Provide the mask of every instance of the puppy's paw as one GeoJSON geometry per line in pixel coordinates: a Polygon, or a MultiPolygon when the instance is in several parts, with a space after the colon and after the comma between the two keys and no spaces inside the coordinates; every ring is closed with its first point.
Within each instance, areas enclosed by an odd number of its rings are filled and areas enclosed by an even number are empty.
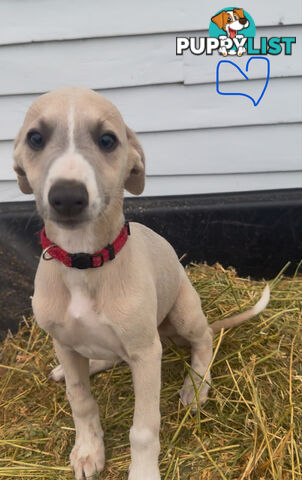
{"type": "Polygon", "coordinates": [[[197,401],[200,406],[204,404],[207,400],[210,386],[206,383],[200,386],[200,381],[199,377],[194,379],[196,388],[198,392],[198,401],[196,398],[196,393],[190,377],[191,376],[187,376],[184,383],[182,388],[180,391],[180,398],[182,403],[186,406],[192,405],[191,409],[193,412],[197,411],[197,401]]]}
{"type": "Polygon", "coordinates": [[[227,51],[225,47],[222,47],[218,49],[219,54],[224,55],[222,56],[227,56],[227,51]]]}
{"type": "Polygon", "coordinates": [[[156,466],[152,468],[148,467],[130,465],[128,480],[160,480],[160,473],[158,467],[156,466]]]}
{"type": "Polygon", "coordinates": [[[240,56],[241,56],[246,53],[246,49],[243,47],[239,47],[238,52],[237,50],[237,55],[240,56]]]}
{"type": "Polygon", "coordinates": [[[70,462],[74,472],[76,480],[82,480],[97,479],[99,473],[103,470],[105,462],[105,456],[103,443],[96,440],[95,443],[89,442],[85,444],[80,442],[75,444],[71,452],[70,457],[70,462]]]}
{"type": "Polygon", "coordinates": [[[49,379],[59,382],[57,381],[63,381],[65,378],[65,376],[63,368],[60,364],[52,370],[49,375],[49,379]]]}

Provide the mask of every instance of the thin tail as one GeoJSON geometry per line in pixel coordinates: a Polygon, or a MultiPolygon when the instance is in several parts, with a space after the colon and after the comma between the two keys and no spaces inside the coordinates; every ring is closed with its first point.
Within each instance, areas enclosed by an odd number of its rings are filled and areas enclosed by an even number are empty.
{"type": "Polygon", "coordinates": [[[270,289],[268,283],[265,288],[259,301],[250,309],[246,311],[230,317],[222,320],[219,320],[210,325],[214,334],[218,332],[223,328],[226,329],[231,328],[237,326],[255,316],[259,314],[266,307],[269,302],[270,296],[270,289]]]}

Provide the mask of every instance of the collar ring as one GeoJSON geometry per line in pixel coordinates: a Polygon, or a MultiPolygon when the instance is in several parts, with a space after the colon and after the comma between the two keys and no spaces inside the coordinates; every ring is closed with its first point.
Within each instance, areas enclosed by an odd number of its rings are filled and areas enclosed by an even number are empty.
{"type": "Polygon", "coordinates": [[[49,261],[53,259],[53,258],[49,253],[48,256],[49,254],[48,258],[46,255],[50,249],[54,247],[55,245],[56,244],[51,244],[42,251],[42,257],[45,261],[49,261]]]}

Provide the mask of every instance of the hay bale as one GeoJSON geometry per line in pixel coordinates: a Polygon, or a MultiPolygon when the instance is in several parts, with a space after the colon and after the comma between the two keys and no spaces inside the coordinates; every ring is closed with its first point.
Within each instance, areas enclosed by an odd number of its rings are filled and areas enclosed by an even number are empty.
{"type": "MultiPolygon", "coordinates": [[[[179,402],[178,393],[188,368],[189,352],[172,345],[165,350],[163,361],[161,404],[162,419],[160,468],[163,480],[208,480],[301,479],[302,423],[301,353],[302,349],[301,320],[302,277],[285,278],[281,273],[271,284],[272,296],[268,309],[256,318],[215,338],[215,346],[219,345],[212,367],[213,384],[208,402],[194,415],[179,402]]],[[[24,319],[16,336],[8,335],[2,346],[0,373],[0,479],[73,479],[68,458],[74,440],[74,426],[64,384],[51,382],[48,378],[49,372],[56,364],[51,338],[40,329],[32,318],[24,319]]],[[[130,457],[128,434],[132,419],[134,401],[130,370],[125,364],[96,375],[91,380],[93,393],[100,407],[100,415],[105,434],[106,469],[99,477],[109,480],[126,479],[130,457]]],[[[204,310],[210,322],[230,315],[255,303],[265,283],[237,277],[233,269],[224,270],[221,266],[191,265],[186,271],[202,299],[204,310]]]]}

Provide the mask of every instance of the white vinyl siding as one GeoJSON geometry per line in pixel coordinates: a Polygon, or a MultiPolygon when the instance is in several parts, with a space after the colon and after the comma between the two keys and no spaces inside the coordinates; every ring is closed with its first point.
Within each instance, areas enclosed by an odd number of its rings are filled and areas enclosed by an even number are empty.
{"type": "MultiPolygon", "coordinates": [[[[290,0],[290,9],[280,0],[268,0],[241,1],[239,6],[251,14],[256,24],[257,36],[297,36],[297,42],[293,47],[293,55],[270,56],[271,76],[266,93],[258,106],[254,107],[249,99],[238,96],[221,96],[216,93],[215,70],[219,57],[215,54],[211,56],[175,55],[175,36],[207,36],[210,17],[224,6],[217,0],[205,3],[198,0],[170,0],[147,2],[136,0],[107,2],[98,0],[0,0],[0,202],[31,199],[18,191],[12,166],[13,140],[21,124],[27,108],[38,95],[52,89],[68,85],[75,85],[93,88],[108,97],[120,110],[127,124],[137,132],[146,154],[147,180],[144,196],[206,193],[302,187],[302,17],[300,0],[290,0]]],[[[266,72],[262,62],[254,62],[249,69],[250,80],[244,91],[256,97],[261,93],[266,72]]],[[[239,91],[244,82],[235,70],[224,65],[222,90],[239,91]]],[[[239,66],[244,67],[247,56],[236,60],[239,66]]]]}

